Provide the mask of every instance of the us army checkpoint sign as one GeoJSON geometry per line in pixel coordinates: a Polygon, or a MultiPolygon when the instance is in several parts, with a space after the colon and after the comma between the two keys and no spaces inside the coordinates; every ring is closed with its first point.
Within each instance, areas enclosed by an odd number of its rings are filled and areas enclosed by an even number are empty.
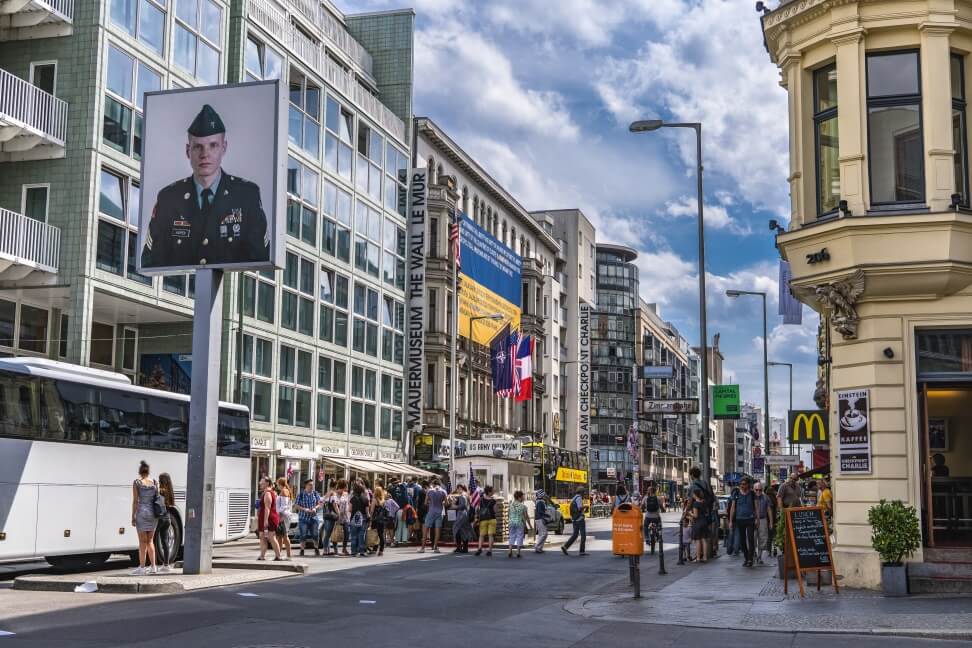
{"type": "Polygon", "coordinates": [[[252,270],[278,268],[284,257],[284,229],[281,225],[285,210],[286,146],[284,97],[279,80],[145,93],[137,265],[140,273],[157,274],[196,269],[252,270]]]}

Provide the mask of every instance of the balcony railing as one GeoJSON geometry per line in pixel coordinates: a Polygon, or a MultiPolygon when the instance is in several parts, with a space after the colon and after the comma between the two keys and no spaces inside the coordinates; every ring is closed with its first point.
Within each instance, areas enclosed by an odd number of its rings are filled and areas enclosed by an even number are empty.
{"type": "Polygon", "coordinates": [[[13,265],[22,265],[57,274],[59,265],[60,229],[12,211],[0,208],[0,269],[5,271],[13,265]]]}
{"type": "Polygon", "coordinates": [[[0,137],[3,141],[3,149],[7,151],[16,150],[25,150],[37,144],[43,139],[49,144],[63,146],[66,136],[67,114],[67,103],[15,75],[0,69],[0,126],[14,127],[9,131],[0,128],[0,137]],[[27,145],[17,143],[15,139],[32,136],[36,140],[27,145]]]}
{"type": "Polygon", "coordinates": [[[17,40],[63,36],[70,35],[73,29],[74,0],[0,0],[0,40],[17,40]]]}
{"type": "Polygon", "coordinates": [[[282,43],[287,43],[285,28],[286,22],[286,16],[267,0],[250,0],[249,7],[250,14],[252,18],[272,35],[282,43]]]}

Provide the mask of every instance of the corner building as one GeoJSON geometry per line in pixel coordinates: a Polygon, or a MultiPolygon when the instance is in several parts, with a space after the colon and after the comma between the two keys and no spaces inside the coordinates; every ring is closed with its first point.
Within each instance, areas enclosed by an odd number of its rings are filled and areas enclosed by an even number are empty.
{"type": "MultiPolygon", "coordinates": [[[[287,242],[286,269],[274,272],[228,274],[224,282],[220,398],[246,403],[252,415],[253,475],[334,476],[351,469],[372,473],[368,460],[404,461],[401,445],[404,308],[404,217],[399,209],[410,152],[413,12],[405,11],[346,16],[328,0],[102,0],[83,2],[35,0],[7,4],[0,15],[0,262],[0,354],[32,355],[123,372],[136,383],[189,392],[194,276],[144,277],[135,268],[143,95],[147,91],[281,78],[288,91],[287,213],[279,221],[287,242]]],[[[228,142],[247,137],[227,124],[228,142]]]]}
{"type": "MultiPolygon", "coordinates": [[[[880,500],[902,500],[920,511],[923,546],[911,560],[944,562],[953,576],[972,544],[972,352],[972,214],[970,210],[967,111],[972,45],[972,3],[963,0],[853,1],[785,1],[762,18],[769,56],[780,68],[789,99],[791,220],[789,230],[777,236],[778,247],[793,269],[792,292],[824,316],[821,331],[821,372],[816,397],[828,413],[836,442],[840,411],[837,390],[868,390],[870,454],[866,464],[843,464],[835,441],[830,450],[835,502],[835,562],[849,586],[878,586],[881,562],[871,547],[867,510],[880,500]]],[[[911,570],[912,591],[929,591],[942,584],[914,563],[911,570]]],[[[967,592],[969,581],[957,581],[967,592]]]]}

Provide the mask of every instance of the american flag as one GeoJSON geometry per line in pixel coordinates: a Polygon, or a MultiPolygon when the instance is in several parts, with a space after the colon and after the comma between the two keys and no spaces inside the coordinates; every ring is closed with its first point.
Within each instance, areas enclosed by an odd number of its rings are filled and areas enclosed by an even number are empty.
{"type": "Polygon", "coordinates": [[[520,335],[518,331],[512,331],[509,336],[506,345],[509,362],[509,369],[511,373],[511,388],[497,391],[497,395],[506,398],[514,396],[520,392],[520,379],[515,366],[515,361],[520,335]]]}
{"type": "Polygon", "coordinates": [[[454,210],[450,210],[450,221],[449,238],[453,256],[455,260],[457,273],[461,268],[461,243],[460,226],[461,214],[454,210]]]}
{"type": "Polygon", "coordinates": [[[477,508],[480,500],[481,493],[471,464],[469,470],[469,478],[468,483],[471,501],[471,506],[474,511],[477,508]]]}

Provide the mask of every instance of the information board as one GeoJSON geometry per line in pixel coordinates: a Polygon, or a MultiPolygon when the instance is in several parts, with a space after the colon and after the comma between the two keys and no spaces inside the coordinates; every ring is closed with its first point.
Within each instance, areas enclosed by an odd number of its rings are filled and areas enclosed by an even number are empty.
{"type": "Polygon", "coordinates": [[[717,420],[730,420],[739,418],[740,410],[740,390],[739,385],[714,385],[712,388],[712,404],[713,418],[717,420]]]}
{"type": "Polygon", "coordinates": [[[785,509],[786,539],[786,547],[784,551],[784,592],[788,593],[788,568],[793,567],[796,573],[801,595],[804,595],[803,573],[809,571],[817,571],[817,589],[820,589],[822,571],[832,571],[832,581],[835,591],[839,591],[830,542],[829,531],[826,523],[824,509],[820,507],[798,507],[785,509]]]}

